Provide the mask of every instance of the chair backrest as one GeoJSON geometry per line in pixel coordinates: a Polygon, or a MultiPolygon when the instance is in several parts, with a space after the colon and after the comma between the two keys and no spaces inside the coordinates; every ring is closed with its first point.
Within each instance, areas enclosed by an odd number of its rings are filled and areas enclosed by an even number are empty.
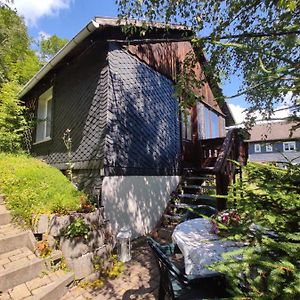
{"type": "Polygon", "coordinates": [[[166,290],[173,295],[173,289],[171,283],[172,280],[176,280],[179,284],[183,285],[187,285],[188,284],[188,280],[185,274],[182,272],[174,265],[163,251],[164,251],[164,246],[162,246],[151,238],[148,238],[148,243],[152,250],[156,259],[159,268],[161,279],[163,281],[161,281],[165,289],[166,290]]]}
{"type": "Polygon", "coordinates": [[[215,214],[217,213],[216,207],[215,209],[214,207],[207,205],[192,205],[194,206],[190,206],[183,219],[183,221],[185,221],[196,218],[200,218],[204,216],[210,217],[215,214]]]}

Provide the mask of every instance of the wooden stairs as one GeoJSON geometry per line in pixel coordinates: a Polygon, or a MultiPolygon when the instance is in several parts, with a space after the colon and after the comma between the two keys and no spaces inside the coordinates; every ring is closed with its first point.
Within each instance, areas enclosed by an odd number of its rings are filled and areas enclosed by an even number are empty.
{"type": "Polygon", "coordinates": [[[184,220],[188,210],[192,210],[194,206],[208,206],[209,210],[212,207],[211,211],[218,211],[226,209],[226,197],[222,196],[227,195],[229,186],[235,179],[237,175],[241,176],[241,166],[246,164],[248,155],[247,146],[244,142],[242,135],[239,129],[232,129],[227,134],[225,138],[220,138],[205,140],[198,146],[198,153],[194,159],[194,167],[189,167],[183,168],[181,180],[175,192],[171,193],[171,198],[163,215],[157,230],[153,234],[162,240],[170,241],[171,234],[175,226],[184,220]]]}

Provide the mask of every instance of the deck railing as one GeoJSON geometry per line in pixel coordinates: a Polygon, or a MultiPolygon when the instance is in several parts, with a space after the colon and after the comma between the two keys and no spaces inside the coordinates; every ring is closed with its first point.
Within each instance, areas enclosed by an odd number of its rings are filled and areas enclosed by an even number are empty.
{"type": "MultiPolygon", "coordinates": [[[[201,168],[207,172],[216,175],[216,183],[217,195],[224,196],[222,195],[227,195],[230,183],[235,180],[235,177],[238,172],[241,172],[240,167],[236,163],[237,161],[241,165],[245,165],[247,160],[247,146],[242,137],[241,131],[238,129],[232,129],[227,134],[225,138],[220,138],[205,140],[202,142],[200,150],[201,162],[201,168]]],[[[217,209],[222,210],[226,208],[226,198],[222,197],[217,197],[217,209]]]]}

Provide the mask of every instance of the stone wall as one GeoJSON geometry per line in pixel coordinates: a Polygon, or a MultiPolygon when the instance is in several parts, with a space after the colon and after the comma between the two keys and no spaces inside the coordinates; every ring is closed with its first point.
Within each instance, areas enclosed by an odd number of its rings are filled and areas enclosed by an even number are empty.
{"type": "Polygon", "coordinates": [[[54,249],[60,249],[63,253],[65,261],[68,267],[74,271],[75,275],[75,279],[80,279],[93,273],[94,269],[92,261],[95,256],[99,256],[105,259],[109,256],[115,244],[115,242],[110,223],[104,218],[103,211],[103,207],[93,212],[87,213],[73,213],[69,215],[51,215],[53,216],[41,215],[36,224],[34,230],[35,234],[46,234],[50,247],[54,249]],[[90,229],[86,237],[78,237],[70,238],[65,236],[65,229],[77,218],[82,218],[89,227],[90,229]]]}

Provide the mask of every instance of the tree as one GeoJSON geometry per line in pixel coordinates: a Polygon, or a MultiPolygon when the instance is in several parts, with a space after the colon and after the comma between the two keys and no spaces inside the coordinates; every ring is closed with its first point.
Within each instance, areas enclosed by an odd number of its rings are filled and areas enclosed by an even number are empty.
{"type": "Polygon", "coordinates": [[[39,43],[40,53],[40,57],[42,64],[44,64],[48,61],[62,48],[67,44],[68,40],[69,39],[63,39],[54,34],[55,35],[53,35],[49,37],[42,37],[42,38],[39,43]]]}
{"type": "Polygon", "coordinates": [[[232,95],[229,99],[244,94],[250,105],[248,112],[259,110],[268,118],[273,111],[275,104],[283,101],[292,92],[294,104],[299,108],[297,101],[300,93],[300,38],[300,0],[266,0],[262,1],[234,0],[208,1],[166,0],[118,0],[119,16],[124,19],[135,18],[142,18],[148,21],[160,21],[169,23],[177,23],[190,28],[199,36],[193,40],[195,47],[208,52],[210,63],[205,72],[218,83],[222,79],[227,79],[230,75],[242,73],[242,84],[237,95],[232,95]]]}
{"type": "Polygon", "coordinates": [[[12,80],[1,85],[0,92],[0,129],[0,152],[18,152],[21,148],[21,144],[24,130],[26,130],[28,126],[24,116],[24,112],[25,108],[16,97],[16,95],[19,90],[20,86],[16,80],[12,80]]]}
{"type": "Polygon", "coordinates": [[[17,94],[20,90],[22,85],[26,83],[34,74],[39,69],[40,65],[38,58],[33,50],[30,49],[30,39],[27,33],[27,29],[22,18],[19,17],[16,12],[1,2],[0,5],[0,151],[13,152],[21,149],[21,143],[23,132],[27,127],[27,123],[23,115],[25,108],[17,98],[17,94]]]}

